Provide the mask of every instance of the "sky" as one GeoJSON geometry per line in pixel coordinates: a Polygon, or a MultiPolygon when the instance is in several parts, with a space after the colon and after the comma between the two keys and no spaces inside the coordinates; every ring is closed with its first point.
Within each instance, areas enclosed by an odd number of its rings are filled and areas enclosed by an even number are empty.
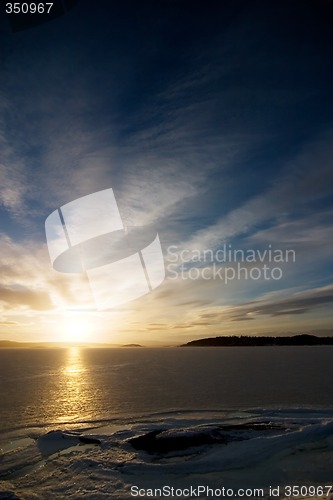
{"type": "Polygon", "coordinates": [[[147,1],[80,0],[64,15],[18,32],[9,23],[2,5],[0,32],[0,339],[19,341],[68,341],[169,346],[204,337],[223,335],[291,335],[302,333],[332,336],[333,266],[331,246],[333,239],[333,4],[330,0],[238,1],[147,1]],[[45,220],[54,210],[76,199],[111,187],[125,226],[154,227],[158,233],[164,257],[166,278],[150,293],[108,310],[97,310],[86,273],[62,273],[52,268],[45,235],[45,220]]]}

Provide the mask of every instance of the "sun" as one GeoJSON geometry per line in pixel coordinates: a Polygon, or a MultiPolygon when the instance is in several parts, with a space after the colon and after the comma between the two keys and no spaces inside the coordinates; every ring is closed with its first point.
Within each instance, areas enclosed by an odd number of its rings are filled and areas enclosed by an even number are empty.
{"type": "Polygon", "coordinates": [[[75,315],[64,318],[61,327],[61,334],[63,342],[70,342],[74,343],[79,342],[86,342],[91,340],[90,324],[83,318],[75,315]]]}

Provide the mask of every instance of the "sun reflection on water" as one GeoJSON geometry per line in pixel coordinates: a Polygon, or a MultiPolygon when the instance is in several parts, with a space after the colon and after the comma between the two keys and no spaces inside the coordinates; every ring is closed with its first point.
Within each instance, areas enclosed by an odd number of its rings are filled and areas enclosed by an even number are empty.
{"type": "Polygon", "coordinates": [[[80,348],[76,347],[72,347],[68,349],[67,363],[63,368],[62,373],[67,376],[69,377],[73,376],[74,377],[79,376],[79,374],[84,372],[85,370],[84,365],[83,367],[82,354],[80,348]]]}
{"type": "Polygon", "coordinates": [[[85,412],[84,410],[87,404],[89,392],[87,386],[86,368],[84,364],[83,354],[81,349],[76,347],[71,347],[66,352],[66,361],[60,372],[60,391],[57,398],[56,404],[61,406],[61,418],[60,416],[57,421],[68,422],[75,420],[80,420],[85,412]]]}

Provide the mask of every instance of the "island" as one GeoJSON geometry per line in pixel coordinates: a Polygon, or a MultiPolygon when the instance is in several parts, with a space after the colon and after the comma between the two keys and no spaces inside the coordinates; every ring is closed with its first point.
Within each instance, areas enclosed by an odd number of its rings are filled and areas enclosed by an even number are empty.
{"type": "Polygon", "coordinates": [[[298,346],[333,345],[333,337],[322,337],[306,334],[302,334],[294,336],[282,336],[278,337],[274,336],[220,336],[212,338],[207,338],[191,341],[185,344],[183,344],[179,347],[216,347],[223,346],[221,347],[264,346],[298,346]]]}
{"type": "Polygon", "coordinates": [[[140,348],[143,346],[139,344],[131,343],[133,344],[126,344],[122,345],[122,347],[129,348],[140,348]]]}

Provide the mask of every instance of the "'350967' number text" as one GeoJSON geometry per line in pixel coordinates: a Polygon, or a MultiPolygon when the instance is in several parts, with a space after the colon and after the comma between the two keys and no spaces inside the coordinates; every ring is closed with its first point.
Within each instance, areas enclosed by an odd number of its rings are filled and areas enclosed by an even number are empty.
{"type": "Polygon", "coordinates": [[[6,5],[6,13],[11,14],[28,14],[26,13],[35,14],[45,14],[43,13],[49,14],[52,8],[53,3],[46,3],[42,2],[36,3],[26,3],[28,2],[21,3],[17,2],[13,3],[8,2],[6,5]]]}

